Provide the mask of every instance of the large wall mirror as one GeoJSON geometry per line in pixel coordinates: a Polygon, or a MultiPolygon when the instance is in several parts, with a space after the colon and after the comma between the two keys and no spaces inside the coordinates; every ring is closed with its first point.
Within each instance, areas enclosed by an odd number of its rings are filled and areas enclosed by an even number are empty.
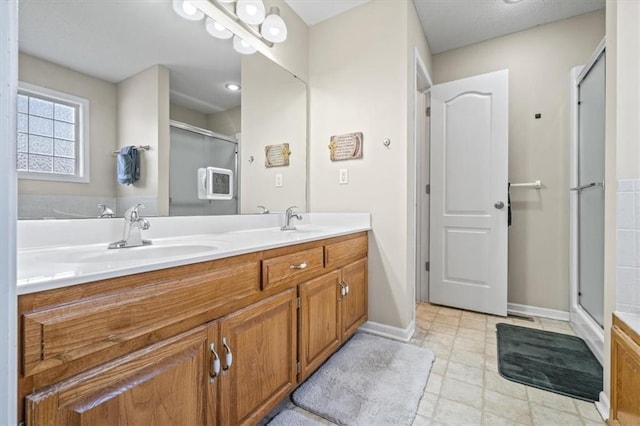
{"type": "Polygon", "coordinates": [[[57,1],[21,0],[19,7],[19,74],[20,88],[18,106],[18,215],[20,219],[62,218],[96,218],[104,212],[103,204],[119,216],[135,203],[144,203],[143,216],[257,213],[259,204],[273,211],[281,211],[292,205],[306,207],[307,107],[307,85],[260,53],[241,55],[233,49],[231,40],[212,38],[205,29],[205,21],[191,22],[175,14],[171,1],[57,1]],[[233,199],[203,199],[198,170],[213,167],[233,171],[233,199]],[[140,178],[132,184],[118,183],[118,153],[125,146],[139,147],[140,178]],[[284,146],[289,165],[266,166],[266,147],[284,146]]]}

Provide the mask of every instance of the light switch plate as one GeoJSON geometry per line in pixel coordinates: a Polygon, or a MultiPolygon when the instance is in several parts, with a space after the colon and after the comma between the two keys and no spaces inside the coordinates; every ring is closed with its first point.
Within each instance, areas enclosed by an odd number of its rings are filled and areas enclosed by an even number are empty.
{"type": "Polygon", "coordinates": [[[283,175],[281,174],[276,174],[275,177],[275,186],[278,187],[283,187],[283,175]]]}
{"type": "Polygon", "coordinates": [[[339,184],[348,184],[348,170],[347,168],[343,168],[339,170],[339,184]]]}

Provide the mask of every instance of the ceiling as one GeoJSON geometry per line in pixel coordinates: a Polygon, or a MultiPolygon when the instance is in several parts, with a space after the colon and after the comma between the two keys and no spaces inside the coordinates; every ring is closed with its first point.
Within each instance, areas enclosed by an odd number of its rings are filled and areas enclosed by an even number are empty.
{"type": "MultiPolygon", "coordinates": [[[[502,0],[414,0],[417,12],[430,45],[432,53],[438,53],[520,31],[540,25],[605,8],[605,0],[523,0],[518,3],[509,4],[502,0]]],[[[285,0],[306,23],[310,26],[363,4],[368,1],[330,0],[285,0]]]]}
{"type": "Polygon", "coordinates": [[[331,18],[360,5],[368,2],[370,0],[284,0],[302,19],[307,25],[311,26],[327,19],[331,18]]]}
{"type": "Polygon", "coordinates": [[[227,91],[223,84],[230,82],[240,83],[240,55],[233,50],[230,40],[218,40],[208,35],[204,28],[204,22],[192,22],[182,19],[174,12],[170,1],[145,0],[128,1],[38,0],[21,0],[19,6],[19,47],[21,51],[110,82],[117,83],[155,64],[162,64],[170,69],[171,101],[206,114],[231,108],[240,105],[240,94],[227,91]]]}

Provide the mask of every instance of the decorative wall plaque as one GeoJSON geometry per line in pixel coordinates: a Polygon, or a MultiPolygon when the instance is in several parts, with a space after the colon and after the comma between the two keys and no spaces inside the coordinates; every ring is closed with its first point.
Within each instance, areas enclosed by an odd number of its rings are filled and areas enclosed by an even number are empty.
{"type": "Polygon", "coordinates": [[[361,159],[363,155],[363,132],[356,132],[347,134],[334,136],[331,137],[329,146],[331,161],[338,161],[356,159],[361,159]]]}
{"type": "Polygon", "coordinates": [[[289,166],[289,157],[291,153],[288,142],[283,144],[265,146],[265,164],[266,168],[275,167],[289,166]]]}

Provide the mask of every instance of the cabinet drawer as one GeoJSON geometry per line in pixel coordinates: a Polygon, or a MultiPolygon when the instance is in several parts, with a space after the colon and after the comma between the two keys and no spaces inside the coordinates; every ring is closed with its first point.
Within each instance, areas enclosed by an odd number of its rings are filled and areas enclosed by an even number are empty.
{"type": "Polygon", "coordinates": [[[143,286],[83,299],[67,304],[56,305],[37,311],[23,313],[23,373],[27,376],[65,364],[79,358],[120,345],[126,345],[129,341],[153,339],[158,330],[181,323],[193,317],[218,310],[231,303],[259,293],[259,262],[252,261],[218,268],[207,271],[149,283],[143,286]]]}
{"type": "Polygon", "coordinates": [[[298,252],[263,260],[262,267],[262,286],[263,290],[270,288],[278,284],[289,282],[293,280],[304,279],[316,274],[323,269],[323,247],[317,247],[298,252]]]}
{"type": "Polygon", "coordinates": [[[363,235],[358,237],[325,245],[324,251],[325,261],[325,267],[329,269],[337,268],[345,265],[355,260],[365,257],[368,249],[367,236],[363,235]]]}

